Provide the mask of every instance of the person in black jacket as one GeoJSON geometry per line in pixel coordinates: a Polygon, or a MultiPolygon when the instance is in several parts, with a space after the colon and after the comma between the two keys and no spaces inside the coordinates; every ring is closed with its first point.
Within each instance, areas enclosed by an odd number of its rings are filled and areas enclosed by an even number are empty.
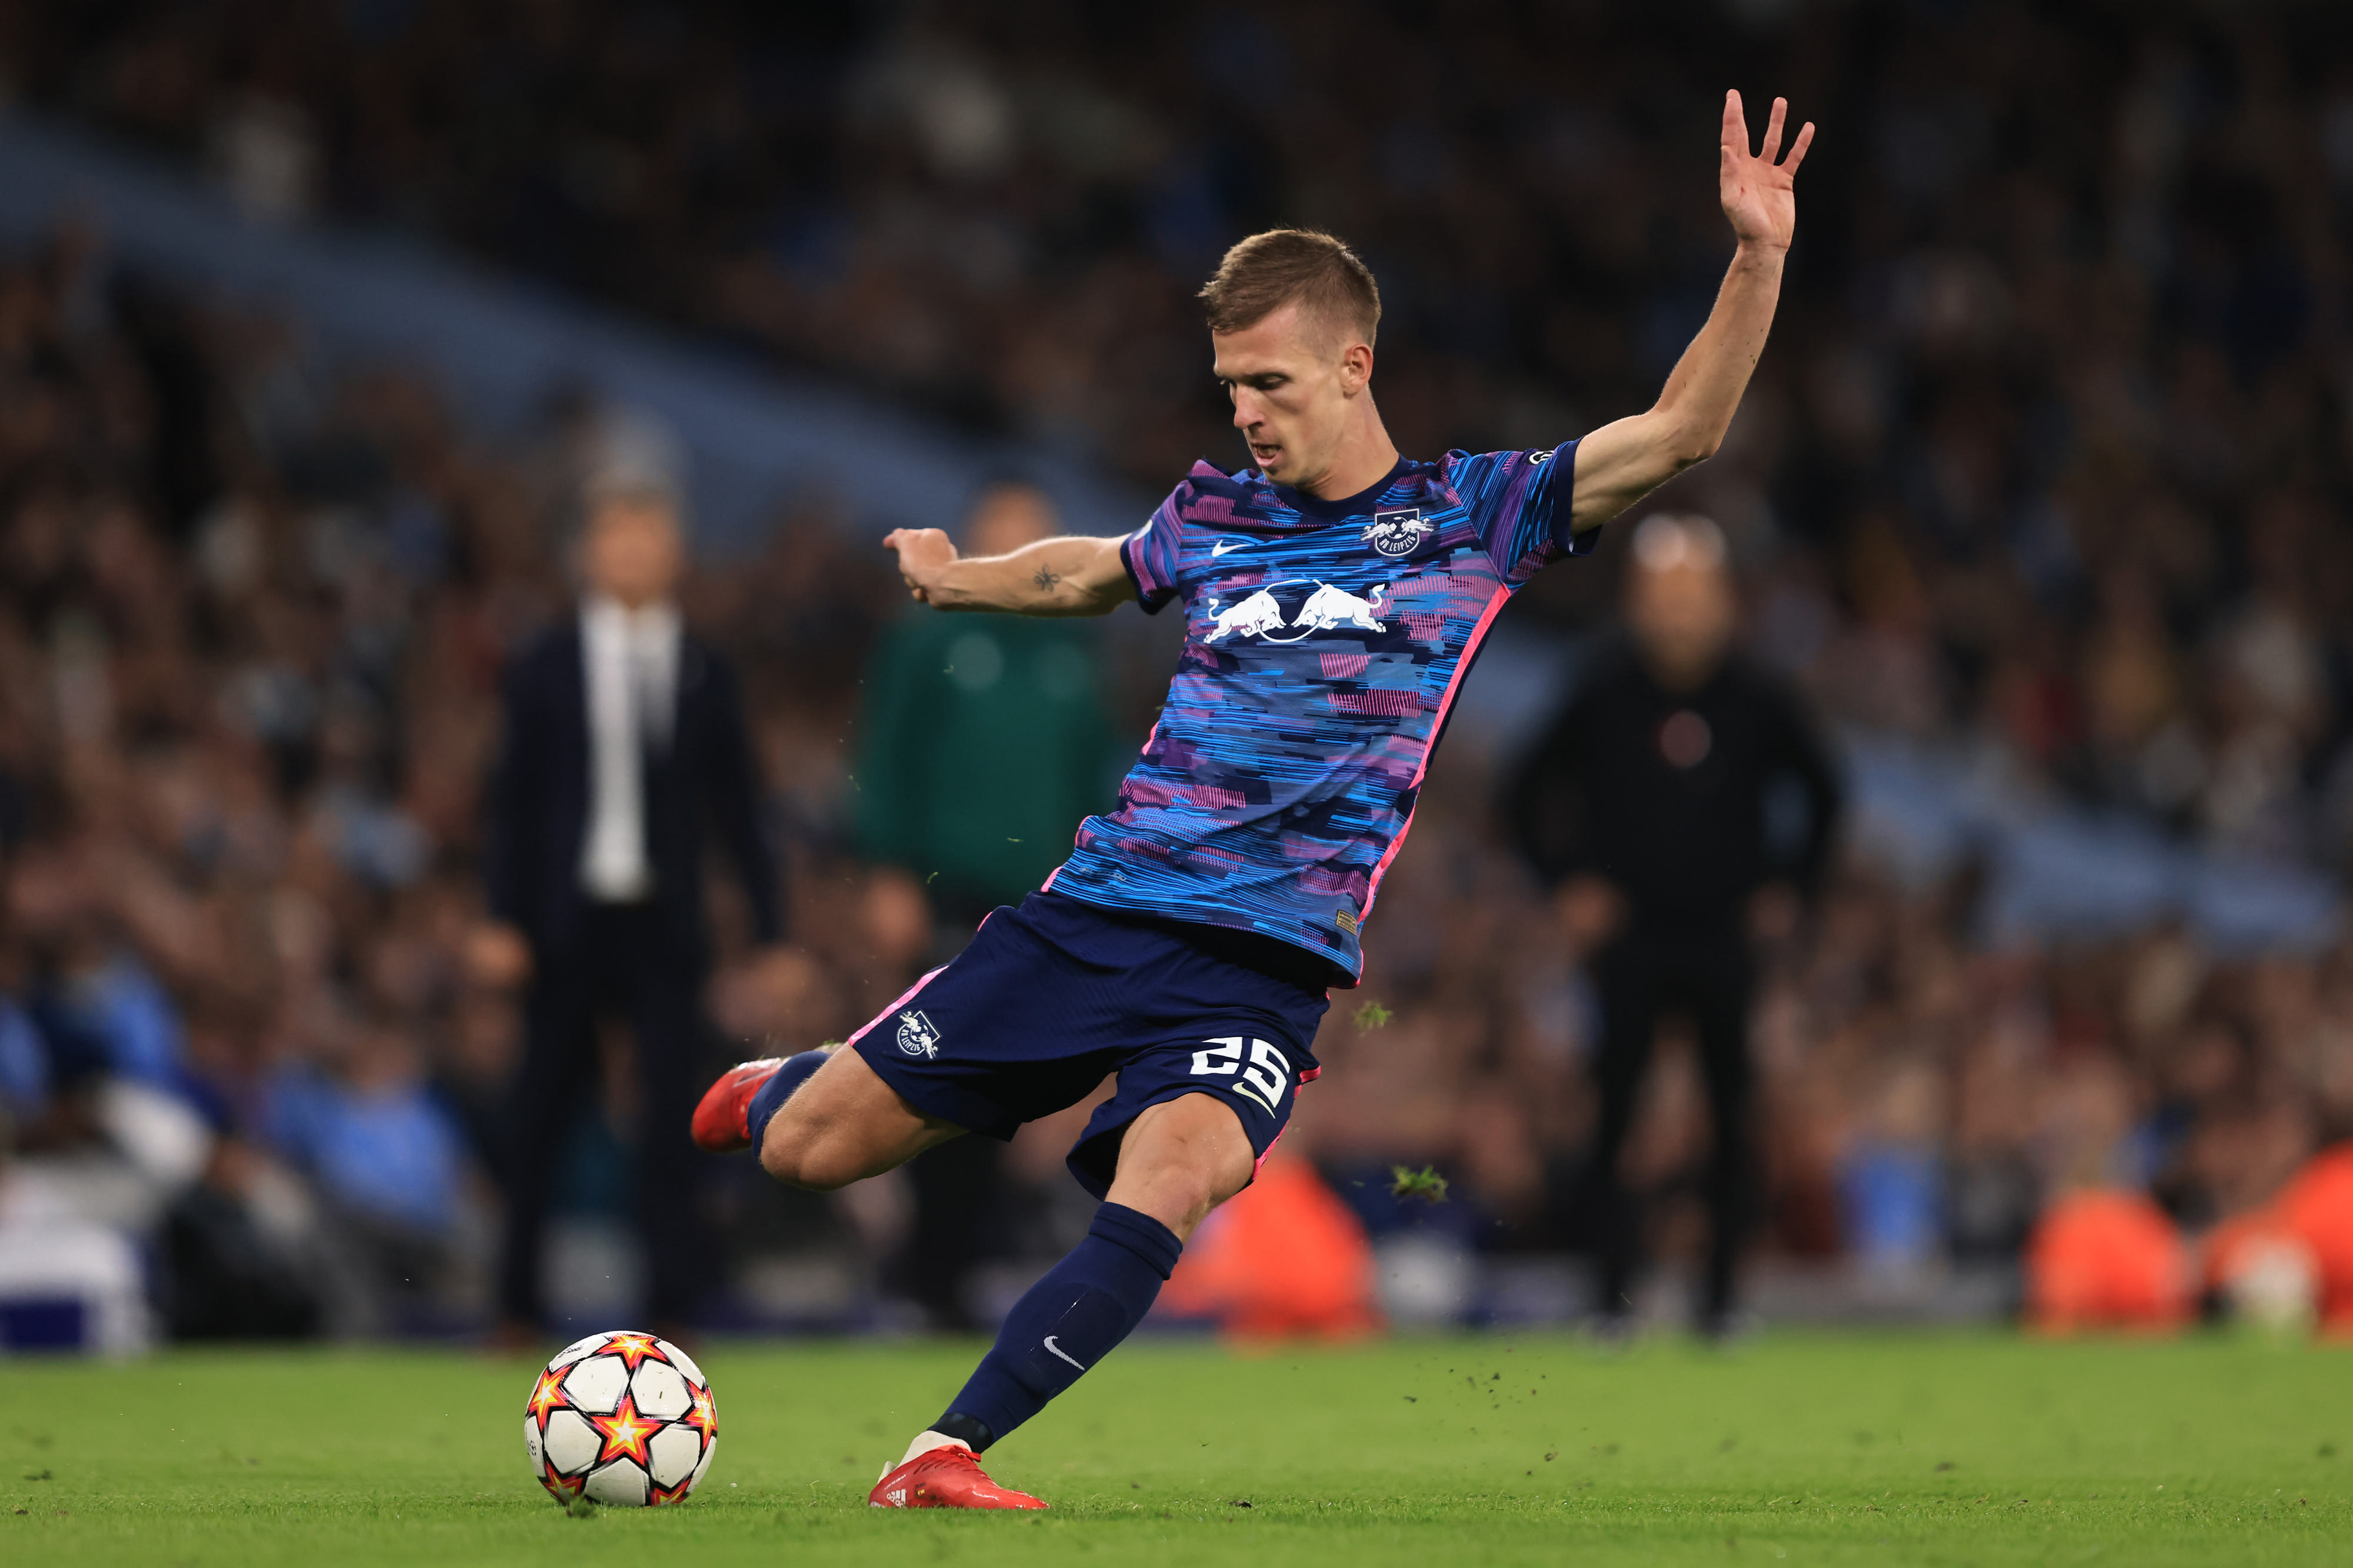
{"type": "Polygon", "coordinates": [[[1705,1189],[1713,1232],[1700,1305],[1702,1331],[1721,1334],[1735,1310],[1736,1270],[1753,1173],[1747,1019],[1751,992],[1751,922],[1787,921],[1796,895],[1813,891],[1829,862],[1840,806],[1840,783],[1797,696],[1765,668],[1730,647],[1737,613],[1721,532],[1705,519],[1661,515],[1645,521],[1635,536],[1629,602],[1630,641],[1603,651],[1508,788],[1505,809],[1511,830],[1539,875],[1560,886],[1559,905],[1573,944],[1588,954],[1603,1021],[1594,1066],[1601,1107],[1587,1178],[1601,1267],[1600,1308],[1605,1330],[1622,1329],[1639,1250],[1640,1225],[1619,1169],[1661,1013],[1684,1012],[1695,1035],[1715,1140],[1705,1189]]]}
{"type": "Polygon", "coordinates": [[[624,482],[591,495],[580,556],[586,588],[577,615],[543,633],[512,658],[503,677],[504,740],[490,791],[485,875],[491,922],[474,933],[470,959],[477,976],[491,984],[528,984],[525,1051],[507,1120],[507,1219],[498,1286],[504,1335],[516,1341],[535,1332],[544,1315],[537,1262],[564,1139],[597,1073],[593,1027],[600,1015],[618,1014],[631,1027],[639,1087],[638,1215],[649,1269],[649,1318],[677,1323],[693,1304],[703,1254],[692,1201],[696,1157],[687,1129],[701,1081],[702,994],[709,962],[702,872],[706,837],[715,835],[735,865],[762,944],[780,939],[778,867],[757,823],[759,788],[733,671],[712,650],[683,631],[672,595],[685,563],[681,531],[672,499],[659,487],[624,482]]]}

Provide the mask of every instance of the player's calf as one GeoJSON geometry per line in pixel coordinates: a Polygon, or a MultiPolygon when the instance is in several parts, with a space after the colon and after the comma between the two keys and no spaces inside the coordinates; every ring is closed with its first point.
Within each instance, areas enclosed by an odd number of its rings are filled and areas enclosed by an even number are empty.
{"type": "Polygon", "coordinates": [[[1248,1184],[1256,1164],[1252,1146],[1233,1109],[1211,1095],[1195,1093],[1148,1107],[1125,1131],[1112,1188],[1081,1244],[1015,1303],[992,1349],[944,1415],[917,1441],[951,1439],[978,1453],[1025,1422],[1124,1340],[1147,1312],[1178,1260],[1185,1240],[1210,1209],[1248,1184]]]}
{"type": "Polygon", "coordinates": [[[1151,1105],[1137,1116],[1122,1139],[1119,1159],[1106,1199],[1156,1218],[1185,1241],[1210,1211],[1242,1190],[1253,1177],[1258,1156],[1232,1106],[1214,1095],[1196,1092],[1151,1105]]]}
{"type": "Polygon", "coordinates": [[[769,1112],[756,1142],[763,1168],[777,1180],[809,1190],[828,1192],[894,1168],[925,1149],[961,1134],[963,1128],[917,1111],[880,1078],[855,1049],[838,1050],[769,1112]]]}

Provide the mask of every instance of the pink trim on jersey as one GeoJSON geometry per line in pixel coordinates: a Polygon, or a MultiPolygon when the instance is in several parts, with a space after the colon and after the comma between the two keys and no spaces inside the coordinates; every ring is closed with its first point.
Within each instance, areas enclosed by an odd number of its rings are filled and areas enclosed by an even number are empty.
{"type": "MultiPolygon", "coordinates": [[[[944,963],[923,974],[913,985],[849,1037],[844,1046],[853,1046],[884,1019],[913,997],[949,965],[944,963]]],[[[976,939],[996,911],[991,910],[976,927],[976,939]]]]}
{"type": "Polygon", "coordinates": [[[1251,1182],[1255,1183],[1265,1163],[1271,1155],[1288,1127],[1287,1121],[1284,1128],[1279,1131],[1267,1147],[1266,1151],[1259,1155],[1254,1162],[1251,1182]]]}
{"type": "MultiPolygon", "coordinates": [[[[869,1033],[919,993],[948,965],[943,964],[924,973],[908,989],[844,1042],[845,1047],[854,1047],[869,1033]]],[[[982,923],[987,924],[986,916],[982,923]]]]}
{"type": "MultiPolygon", "coordinates": [[[[1430,744],[1424,751],[1410,786],[1418,791],[1427,776],[1430,756],[1443,732],[1450,710],[1472,666],[1475,653],[1513,591],[1507,584],[1497,587],[1465,643],[1454,674],[1443,694],[1432,730],[1430,744]]],[[[1368,920],[1376,901],[1380,882],[1401,848],[1409,832],[1414,815],[1410,812],[1369,879],[1366,899],[1358,918],[1359,940],[1364,922],[1368,920]]]]}
{"type": "MultiPolygon", "coordinates": [[[[1263,1152],[1258,1155],[1253,1164],[1252,1183],[1254,1184],[1266,1161],[1270,1158],[1291,1123],[1286,1120],[1283,1127],[1279,1130],[1263,1152]]],[[[1320,1076],[1323,1069],[1319,1067],[1300,1075],[1297,1084],[1293,1092],[1295,1116],[1296,1095],[1299,1089],[1320,1076]]]]}

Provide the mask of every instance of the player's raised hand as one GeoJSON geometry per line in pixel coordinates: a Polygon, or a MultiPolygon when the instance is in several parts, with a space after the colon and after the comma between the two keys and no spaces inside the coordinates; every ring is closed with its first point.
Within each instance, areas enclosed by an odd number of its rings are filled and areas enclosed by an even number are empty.
{"type": "Polygon", "coordinates": [[[1760,153],[1752,155],[1740,93],[1728,90],[1723,113],[1720,169],[1720,201],[1739,243],[1786,250],[1793,237],[1795,222],[1794,177],[1814,136],[1814,124],[1806,121],[1789,145],[1786,160],[1780,159],[1787,103],[1785,99],[1774,99],[1760,153]]]}
{"type": "Polygon", "coordinates": [[[899,529],[886,536],[882,546],[897,552],[901,573],[913,598],[921,603],[930,603],[929,587],[940,570],[958,558],[957,548],[944,531],[937,529],[899,529]]]}

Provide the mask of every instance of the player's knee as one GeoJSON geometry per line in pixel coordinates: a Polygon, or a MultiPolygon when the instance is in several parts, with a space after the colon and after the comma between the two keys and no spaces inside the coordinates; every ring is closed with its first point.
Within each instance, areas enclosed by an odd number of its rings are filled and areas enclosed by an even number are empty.
{"type": "Polygon", "coordinates": [[[1188,1170],[1171,1173],[1163,1178],[1160,1188],[1166,1202],[1180,1210],[1184,1222],[1180,1228],[1186,1236],[1205,1218],[1208,1213],[1240,1189],[1232,1184],[1219,1181],[1200,1171],[1188,1170]]]}
{"type": "Polygon", "coordinates": [[[1250,1180],[1254,1165],[1245,1143],[1241,1149],[1209,1152],[1182,1146],[1155,1152],[1156,1156],[1124,1162],[1113,1192],[1113,1199],[1159,1218],[1181,1237],[1187,1237],[1210,1211],[1240,1191],[1250,1180]]]}
{"type": "Polygon", "coordinates": [[[1146,1173],[1135,1184],[1127,1205],[1157,1217],[1181,1238],[1187,1238],[1212,1209],[1233,1194],[1227,1184],[1219,1183],[1200,1171],[1171,1167],[1146,1173]]]}

